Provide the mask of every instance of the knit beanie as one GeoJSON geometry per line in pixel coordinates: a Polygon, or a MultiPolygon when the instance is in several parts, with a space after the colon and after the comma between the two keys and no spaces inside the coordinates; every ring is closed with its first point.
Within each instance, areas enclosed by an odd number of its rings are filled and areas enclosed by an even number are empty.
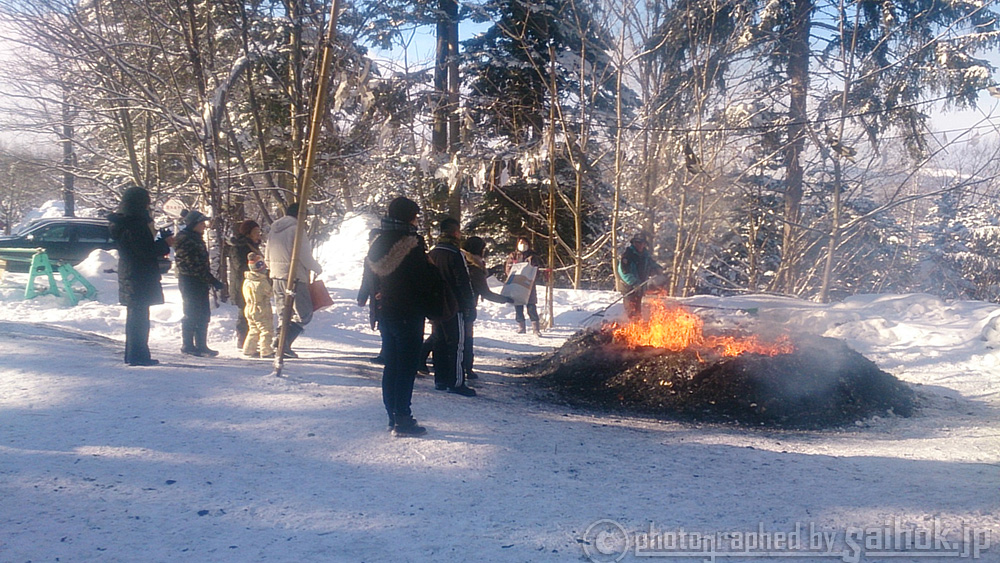
{"type": "Polygon", "coordinates": [[[252,252],[248,254],[247,259],[248,265],[250,269],[256,272],[264,272],[266,269],[266,264],[263,256],[258,253],[252,252]]]}
{"type": "Polygon", "coordinates": [[[419,207],[417,203],[405,197],[398,197],[390,202],[387,211],[387,216],[393,219],[406,223],[411,222],[419,213],[419,207]]]}
{"type": "Polygon", "coordinates": [[[190,210],[184,217],[185,226],[189,228],[196,226],[199,223],[210,220],[207,216],[200,212],[196,210],[190,210]]]}

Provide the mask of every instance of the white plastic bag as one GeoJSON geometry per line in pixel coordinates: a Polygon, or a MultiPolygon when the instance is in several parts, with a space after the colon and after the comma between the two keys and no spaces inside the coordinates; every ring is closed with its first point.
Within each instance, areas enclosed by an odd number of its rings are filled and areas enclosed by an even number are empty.
{"type": "Polygon", "coordinates": [[[528,262],[520,262],[513,265],[509,275],[500,293],[513,299],[513,305],[526,305],[531,294],[538,268],[532,265],[528,262]]]}

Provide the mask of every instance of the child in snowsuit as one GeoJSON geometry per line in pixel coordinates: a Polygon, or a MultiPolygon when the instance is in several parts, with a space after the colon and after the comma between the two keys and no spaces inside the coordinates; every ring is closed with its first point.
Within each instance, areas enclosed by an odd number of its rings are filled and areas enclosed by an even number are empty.
{"type": "Polygon", "coordinates": [[[273,324],[273,312],[271,301],[273,290],[269,279],[264,257],[259,254],[251,252],[247,257],[249,269],[245,274],[242,289],[242,293],[246,303],[244,313],[249,325],[247,336],[244,342],[243,354],[247,356],[267,358],[274,357],[273,342],[274,337],[273,324]]]}

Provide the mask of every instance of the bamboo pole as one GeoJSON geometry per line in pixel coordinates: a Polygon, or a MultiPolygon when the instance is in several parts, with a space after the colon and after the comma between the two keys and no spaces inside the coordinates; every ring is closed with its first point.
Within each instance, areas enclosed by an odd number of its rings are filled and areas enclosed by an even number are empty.
{"type": "Polygon", "coordinates": [[[310,189],[312,172],[323,115],[328,87],[328,77],[333,55],[333,44],[336,34],[336,25],[340,7],[340,0],[333,0],[330,13],[328,28],[322,52],[322,60],[318,78],[315,99],[311,117],[305,163],[298,195],[299,211],[289,268],[288,278],[283,303],[281,322],[273,367],[273,375],[280,377],[282,375],[285,346],[297,281],[294,275],[299,263],[299,254],[307,220],[307,212],[306,205],[310,189]]]}

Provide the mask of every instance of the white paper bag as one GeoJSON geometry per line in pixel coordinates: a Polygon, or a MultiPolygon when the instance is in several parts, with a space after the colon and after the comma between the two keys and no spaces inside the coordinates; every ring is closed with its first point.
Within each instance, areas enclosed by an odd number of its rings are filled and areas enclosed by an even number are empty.
{"type": "Polygon", "coordinates": [[[532,265],[528,262],[521,262],[513,265],[505,284],[500,293],[513,299],[513,305],[526,305],[531,294],[538,268],[532,265]]]}

